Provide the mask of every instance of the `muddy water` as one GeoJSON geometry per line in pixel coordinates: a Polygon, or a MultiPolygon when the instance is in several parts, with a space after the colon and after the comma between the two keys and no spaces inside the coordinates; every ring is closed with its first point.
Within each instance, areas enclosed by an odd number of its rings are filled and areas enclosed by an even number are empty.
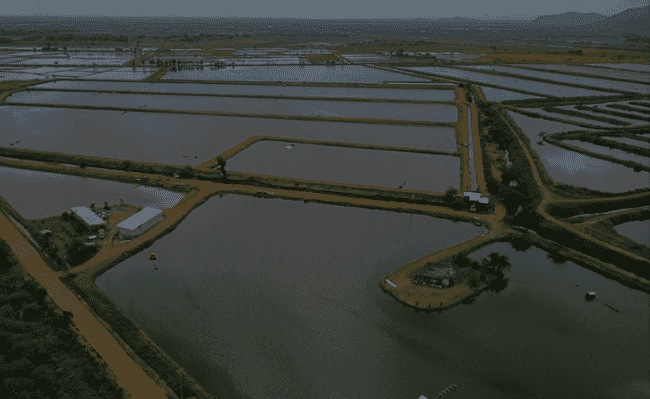
{"type": "Polygon", "coordinates": [[[650,158],[641,156],[634,154],[628,153],[622,150],[607,147],[577,140],[565,140],[564,143],[588,150],[595,153],[612,156],[618,159],[631,161],[644,165],[648,166],[650,163],[650,158]]]}
{"type": "Polygon", "coordinates": [[[524,94],[505,90],[488,87],[480,87],[484,93],[487,101],[497,101],[497,102],[509,100],[517,100],[530,99],[541,98],[541,97],[524,94]]]}
{"type": "Polygon", "coordinates": [[[590,96],[602,96],[608,94],[604,92],[566,86],[551,84],[504,76],[492,75],[457,69],[442,67],[412,67],[403,69],[423,72],[470,80],[479,83],[487,83],[514,89],[561,97],[590,96]]]}
{"type": "Polygon", "coordinates": [[[585,129],[576,126],[539,119],[531,118],[508,111],[508,113],[530,140],[532,149],[537,152],[551,178],[556,182],[607,192],[623,192],[647,187],[650,180],[650,173],[644,171],[634,172],[632,168],[595,158],[571,151],[546,143],[542,145],[537,143],[539,132],[554,133],[585,129]]]}
{"type": "Polygon", "coordinates": [[[401,185],[408,189],[438,192],[444,192],[450,185],[460,190],[460,159],[454,156],[360,149],[296,143],[291,149],[286,149],[290,142],[260,141],[234,156],[227,163],[227,168],[233,171],[302,179],[365,185],[393,188],[397,188],[401,185]]]}
{"type": "Polygon", "coordinates": [[[96,279],[97,284],[151,337],[211,393],[226,398],[223,380],[231,380],[238,390],[256,398],[399,398],[436,397],[439,391],[453,383],[459,386],[452,394],[459,399],[540,397],[567,398],[583,397],[613,399],[637,381],[647,379],[648,296],[629,289],[568,262],[561,265],[552,264],[543,251],[534,248],[518,254],[506,245],[482,251],[498,250],[508,256],[513,264],[508,287],[500,293],[483,292],[472,305],[462,305],[440,313],[413,312],[379,290],[378,280],[402,264],[475,235],[478,227],[420,216],[379,211],[226,195],[222,198],[215,197],[189,215],[176,230],[146,250],[158,253],[157,271],[141,252],[96,279]],[[624,313],[616,313],[597,302],[584,303],[583,296],[586,289],[597,291],[599,299],[612,301],[624,309],[624,313]]]}
{"type": "Polygon", "coordinates": [[[252,81],[317,82],[381,83],[385,81],[403,81],[414,82],[427,80],[401,74],[355,65],[346,65],[333,67],[321,66],[244,66],[215,69],[192,69],[166,73],[162,79],[211,80],[252,81]]]}
{"type": "Polygon", "coordinates": [[[114,204],[119,203],[120,197],[126,203],[134,205],[150,206],[160,209],[172,208],[184,195],[157,188],[139,186],[103,180],[10,168],[0,166],[0,196],[4,197],[24,218],[33,219],[59,215],[72,207],[81,206],[89,206],[94,201],[97,206],[103,206],[104,201],[114,204]]]}
{"type": "Polygon", "coordinates": [[[23,81],[24,80],[40,79],[44,79],[44,76],[35,74],[21,73],[14,73],[2,71],[0,71],[0,82],[4,81],[17,80],[23,81]]]}
{"type": "Polygon", "coordinates": [[[120,66],[131,58],[127,57],[95,58],[71,58],[47,58],[29,59],[13,63],[24,65],[50,65],[54,64],[59,65],[90,65],[94,64],[101,65],[113,65],[120,66]]]}
{"type": "Polygon", "coordinates": [[[486,66],[472,66],[467,68],[484,70],[488,70],[519,75],[524,76],[550,80],[558,82],[576,84],[607,89],[623,90],[636,93],[647,94],[650,90],[650,86],[638,83],[633,83],[617,81],[612,81],[604,79],[592,78],[570,75],[537,71],[510,67],[498,66],[486,66]]]}
{"type": "Polygon", "coordinates": [[[370,88],[324,87],[316,87],[294,86],[285,87],[270,85],[237,85],[215,84],[184,84],[131,82],[102,82],[58,81],[41,85],[37,87],[52,89],[132,91],[137,92],[180,93],[235,95],[291,96],[296,97],[326,97],[349,98],[386,99],[415,100],[420,101],[454,101],[454,90],[421,90],[370,88]]]}
{"type": "Polygon", "coordinates": [[[650,247],[650,220],[643,221],[635,221],[623,223],[618,225],[614,226],[614,228],[618,233],[627,237],[637,242],[645,245],[650,247]]]}
{"type": "Polygon", "coordinates": [[[385,119],[436,122],[456,122],[458,118],[458,110],[455,105],[439,104],[423,104],[329,101],[307,100],[293,100],[258,98],[178,96],[135,94],[88,93],[78,92],[34,91],[36,92],[22,92],[12,95],[8,102],[25,103],[83,105],[129,108],[147,108],[173,110],[238,113],[324,117],[385,119]]]}
{"type": "Polygon", "coordinates": [[[335,141],[429,149],[443,151],[456,151],[455,129],[443,127],[429,127],[374,125],[353,123],[299,121],[198,115],[152,114],[140,112],[129,112],[81,110],[15,106],[1,106],[0,111],[0,143],[5,146],[20,139],[15,147],[130,160],[185,165],[198,165],[239,144],[250,137],[264,135],[276,137],[335,141]]]}

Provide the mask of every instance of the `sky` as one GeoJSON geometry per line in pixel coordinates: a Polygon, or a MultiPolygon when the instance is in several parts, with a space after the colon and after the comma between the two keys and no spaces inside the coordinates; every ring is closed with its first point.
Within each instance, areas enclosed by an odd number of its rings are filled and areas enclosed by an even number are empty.
{"type": "Polygon", "coordinates": [[[299,18],[413,18],[466,17],[470,18],[493,17],[512,17],[520,19],[570,11],[585,12],[597,12],[608,16],[629,8],[641,7],[648,4],[648,0],[546,0],[542,1],[510,0],[340,0],[241,0],[224,1],[204,0],[112,0],[108,1],[88,0],[24,0],[5,2],[0,10],[0,15],[79,15],[114,16],[243,17],[299,18]]]}

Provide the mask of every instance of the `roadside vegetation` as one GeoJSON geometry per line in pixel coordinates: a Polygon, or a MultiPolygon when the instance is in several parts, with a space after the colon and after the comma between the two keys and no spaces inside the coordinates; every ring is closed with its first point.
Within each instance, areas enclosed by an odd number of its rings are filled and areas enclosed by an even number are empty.
{"type": "Polygon", "coordinates": [[[117,385],[115,376],[96,352],[81,335],[72,322],[72,312],[62,311],[50,298],[44,288],[29,275],[20,264],[5,241],[0,240],[0,341],[0,397],[16,399],[25,398],[59,398],[63,399],[82,398],[96,399],[111,398],[125,398],[123,389],[117,385]]]}

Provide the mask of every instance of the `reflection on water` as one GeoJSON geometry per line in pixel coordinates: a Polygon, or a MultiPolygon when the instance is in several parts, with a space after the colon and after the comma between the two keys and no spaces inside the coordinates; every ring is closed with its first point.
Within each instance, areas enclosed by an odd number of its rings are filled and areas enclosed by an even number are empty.
{"type": "Polygon", "coordinates": [[[532,118],[508,111],[508,115],[513,119],[530,140],[532,149],[538,153],[539,157],[551,178],[556,182],[607,192],[623,192],[647,187],[650,180],[650,173],[644,171],[636,172],[631,168],[571,151],[546,143],[542,145],[538,143],[538,133],[543,132],[549,133],[563,132],[583,129],[572,125],[532,118]]]}
{"type": "Polygon", "coordinates": [[[232,171],[301,179],[395,188],[402,187],[415,190],[439,192],[444,192],[450,185],[460,190],[460,159],[454,156],[362,149],[305,144],[296,144],[288,150],[286,142],[262,141],[254,144],[236,155],[228,161],[227,169],[232,171]]]}
{"type": "Polygon", "coordinates": [[[355,65],[341,65],[333,67],[329,66],[243,66],[229,67],[217,69],[192,69],[166,73],[162,79],[211,80],[250,81],[317,82],[381,83],[385,81],[426,82],[427,79],[416,78],[408,75],[355,65]]]}
{"type": "Polygon", "coordinates": [[[455,128],[447,127],[398,126],[351,123],[282,120],[200,115],[158,114],[138,112],[101,111],[18,106],[0,106],[0,143],[10,143],[20,139],[19,148],[140,161],[196,166],[241,143],[250,137],[264,135],[276,137],[320,140],[395,146],[446,151],[456,150],[455,128]]]}
{"type": "Polygon", "coordinates": [[[432,101],[453,101],[455,94],[453,90],[422,90],[346,87],[319,87],[297,86],[261,85],[198,84],[186,83],[155,83],[133,82],[97,82],[75,81],[57,81],[36,86],[40,88],[57,89],[91,90],[144,91],[166,93],[182,93],[236,95],[254,95],[277,96],[310,97],[364,98],[369,99],[394,99],[432,101]]]}
{"type": "Polygon", "coordinates": [[[650,246],[650,220],[643,221],[635,221],[623,223],[618,225],[614,226],[614,228],[618,233],[627,237],[637,242],[645,245],[650,246]]]}
{"type": "Polygon", "coordinates": [[[462,399],[489,398],[618,398],[616,392],[647,378],[649,296],[625,287],[571,263],[553,264],[539,248],[516,253],[508,244],[495,244],[472,255],[482,258],[494,250],[508,256],[512,264],[508,286],[501,293],[482,292],[471,305],[461,305],[440,313],[414,312],[380,291],[377,281],[398,266],[477,234],[478,227],[420,216],[379,211],[226,195],[213,198],[193,212],[176,230],[155,243],[151,249],[159,255],[157,272],[141,252],[96,279],[98,285],[132,316],[141,327],[212,393],[219,393],[219,372],[225,370],[239,391],[261,398],[386,398],[433,397],[452,382],[459,386],[453,396],[462,399]],[[619,314],[597,302],[584,302],[584,290],[597,290],[599,300],[610,301],[625,309],[619,314]]]}
{"type": "Polygon", "coordinates": [[[121,198],[128,204],[154,207],[160,209],[171,208],[183,198],[183,194],[176,193],[152,187],[147,187],[115,182],[89,178],[10,168],[0,166],[0,196],[4,197],[24,218],[33,219],[59,215],[73,206],[89,206],[93,201],[98,206],[103,206],[104,200],[111,204],[117,204],[121,198]]]}
{"type": "Polygon", "coordinates": [[[384,103],[306,100],[294,100],[259,98],[176,96],[137,94],[88,93],[76,92],[37,91],[17,93],[9,99],[11,103],[65,104],[110,107],[176,110],[275,115],[288,115],[322,117],[389,119],[398,120],[439,122],[456,122],[458,118],[458,110],[455,105],[441,104],[384,103]]]}

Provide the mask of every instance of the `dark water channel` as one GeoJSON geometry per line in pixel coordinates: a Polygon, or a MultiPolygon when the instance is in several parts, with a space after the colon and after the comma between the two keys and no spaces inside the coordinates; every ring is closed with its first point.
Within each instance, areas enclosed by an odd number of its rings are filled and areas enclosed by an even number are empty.
{"type": "Polygon", "coordinates": [[[517,254],[507,244],[495,249],[509,256],[513,266],[508,287],[500,293],[485,292],[471,305],[462,305],[440,313],[413,312],[379,290],[378,280],[400,265],[478,234],[480,227],[416,215],[228,195],[213,198],[193,212],[174,232],[164,237],[147,250],[158,253],[158,271],[140,252],[96,279],[97,284],[162,347],[210,392],[223,399],[225,372],[240,392],[259,398],[417,398],[420,394],[432,398],[453,382],[460,386],[452,394],[459,399],[494,398],[620,398],[614,393],[648,378],[648,297],[567,262],[558,266],[546,258],[544,251],[533,249],[517,254]],[[584,303],[584,289],[597,290],[600,299],[614,301],[626,311],[618,315],[598,302],[584,303]]]}

